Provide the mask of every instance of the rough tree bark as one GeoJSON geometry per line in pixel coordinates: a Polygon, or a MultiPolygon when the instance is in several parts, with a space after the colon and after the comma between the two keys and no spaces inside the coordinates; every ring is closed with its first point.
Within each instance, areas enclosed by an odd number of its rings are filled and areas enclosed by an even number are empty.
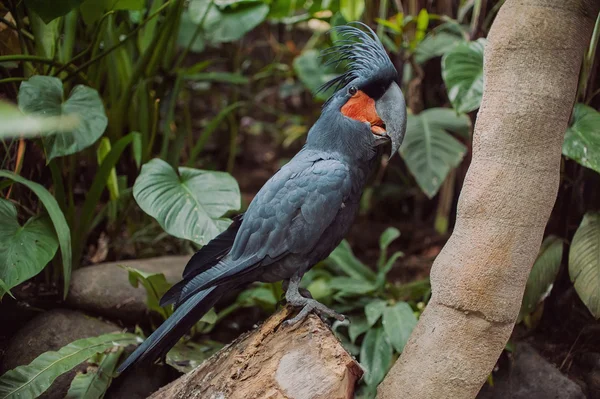
{"type": "Polygon", "coordinates": [[[519,309],[529,271],[538,252],[545,227],[557,195],[562,142],[575,97],[580,66],[599,8],[599,2],[594,0],[506,0],[491,29],[484,59],[484,93],[473,140],[473,158],[459,199],[456,225],[452,236],[436,260],[431,273],[432,297],[402,355],[379,388],[379,398],[474,398],[494,366],[512,331],[519,309]]]}
{"type": "Polygon", "coordinates": [[[192,398],[205,399],[285,399],[353,399],[355,382],[362,376],[362,370],[358,364],[343,348],[331,331],[317,316],[311,315],[298,325],[290,327],[281,323],[292,314],[290,308],[286,307],[271,317],[260,327],[240,337],[194,370],[153,394],[150,399],[192,398]]]}

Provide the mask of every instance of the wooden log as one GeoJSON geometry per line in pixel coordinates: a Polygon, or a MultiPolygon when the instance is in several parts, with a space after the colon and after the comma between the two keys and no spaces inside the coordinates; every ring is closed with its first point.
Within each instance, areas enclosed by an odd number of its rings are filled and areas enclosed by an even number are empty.
{"type": "Polygon", "coordinates": [[[151,399],[193,398],[204,399],[277,399],[281,398],[298,399],[340,399],[353,398],[355,383],[363,374],[361,367],[343,347],[328,327],[316,316],[311,314],[300,324],[291,327],[282,324],[294,311],[286,306],[271,317],[260,327],[241,336],[195,369],[152,395],[151,399]]]}

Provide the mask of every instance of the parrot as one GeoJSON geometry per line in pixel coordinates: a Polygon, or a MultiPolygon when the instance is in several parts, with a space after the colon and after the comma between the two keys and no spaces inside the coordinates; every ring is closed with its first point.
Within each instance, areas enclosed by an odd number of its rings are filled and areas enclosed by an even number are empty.
{"type": "Polygon", "coordinates": [[[391,156],[398,151],[406,131],[406,107],[404,97],[398,83],[398,73],[378,37],[369,26],[358,21],[332,28],[338,34],[332,46],[321,53],[327,60],[326,65],[344,66],[343,73],[322,85],[321,90],[333,92],[323,105],[320,116],[308,132],[305,144],[297,154],[268,180],[255,196],[244,213],[235,217],[229,227],[192,256],[184,269],[181,281],[170,288],[160,300],[161,306],[174,305],[174,312],[118,367],[119,374],[134,365],[162,358],[217,302],[224,293],[256,281],[267,282],[283,281],[286,302],[299,310],[297,315],[284,323],[292,325],[301,321],[312,311],[323,317],[331,317],[342,321],[344,317],[307,295],[302,295],[299,285],[304,274],[313,266],[326,258],[341,242],[349,230],[359,209],[360,201],[365,185],[384,154],[391,156]]]}

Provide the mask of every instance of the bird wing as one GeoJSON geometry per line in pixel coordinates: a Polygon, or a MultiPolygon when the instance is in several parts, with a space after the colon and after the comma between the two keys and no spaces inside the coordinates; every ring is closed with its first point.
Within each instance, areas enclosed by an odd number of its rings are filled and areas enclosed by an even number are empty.
{"type": "Polygon", "coordinates": [[[308,254],[315,246],[325,230],[332,222],[350,193],[352,185],[349,169],[343,162],[314,155],[296,158],[286,165],[265,184],[254,199],[245,214],[231,250],[228,255],[211,267],[198,274],[180,286],[181,293],[176,303],[180,304],[197,292],[248,273],[259,266],[266,266],[289,254],[308,254]]]}

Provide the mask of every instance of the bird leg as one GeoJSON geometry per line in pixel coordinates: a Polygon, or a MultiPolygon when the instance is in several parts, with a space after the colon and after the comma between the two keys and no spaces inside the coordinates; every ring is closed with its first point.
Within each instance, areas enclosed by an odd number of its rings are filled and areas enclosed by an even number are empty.
{"type": "Polygon", "coordinates": [[[299,291],[299,285],[302,277],[296,272],[289,281],[286,292],[286,301],[291,305],[295,307],[302,307],[297,316],[285,322],[286,325],[293,325],[303,320],[313,310],[320,316],[327,316],[342,321],[346,318],[342,315],[337,313],[314,299],[302,296],[299,291]]]}

